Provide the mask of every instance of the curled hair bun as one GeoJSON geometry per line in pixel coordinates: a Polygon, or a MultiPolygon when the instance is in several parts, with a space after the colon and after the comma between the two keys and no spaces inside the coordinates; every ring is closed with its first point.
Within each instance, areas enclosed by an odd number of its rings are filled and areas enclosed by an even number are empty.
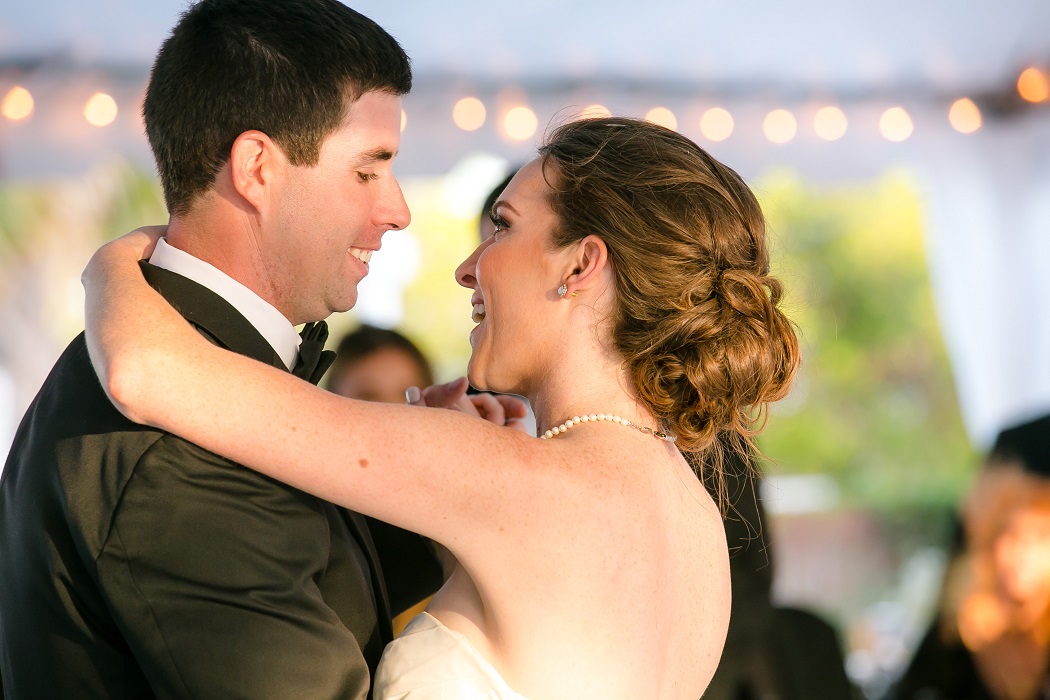
{"type": "Polygon", "coordinates": [[[606,243],[615,276],[618,306],[612,334],[638,393],[665,428],[677,433],[679,449],[718,469],[723,447],[750,452],[753,436],[763,428],[766,404],[786,396],[800,357],[794,328],[780,308],[782,286],[770,273],[763,216],[755,196],[737,174],[678,133],[637,119],[605,118],[568,123],[553,131],[540,151],[551,189],[550,203],[560,223],[553,235],[555,245],[568,245],[596,231],[606,243]]]}
{"type": "Polygon", "coordinates": [[[797,362],[797,342],[790,322],[778,307],[781,291],[779,280],[739,268],[700,273],[685,286],[680,303],[648,326],[648,348],[633,339],[620,343],[640,397],[650,405],[663,424],[679,436],[679,447],[685,452],[702,452],[713,446],[719,437],[739,446],[734,434],[747,440],[758,431],[764,406],[786,396],[797,362]],[[710,289],[708,295],[697,299],[695,289],[710,289]]]}

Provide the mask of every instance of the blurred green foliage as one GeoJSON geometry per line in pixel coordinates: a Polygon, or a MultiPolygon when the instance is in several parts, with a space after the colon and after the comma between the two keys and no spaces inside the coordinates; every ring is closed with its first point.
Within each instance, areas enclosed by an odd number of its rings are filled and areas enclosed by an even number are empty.
{"type": "Polygon", "coordinates": [[[838,483],[846,506],[857,505],[882,511],[937,510],[953,506],[964,492],[978,460],[963,427],[947,358],[938,327],[924,253],[920,202],[913,184],[905,173],[888,173],[875,182],[824,190],[806,186],[788,171],[765,175],[756,189],[766,211],[776,274],[782,276],[787,293],[786,309],[799,328],[804,360],[793,393],[772,411],[768,429],[759,439],[760,448],[770,459],[772,473],[820,473],[832,475],[838,483]]]}

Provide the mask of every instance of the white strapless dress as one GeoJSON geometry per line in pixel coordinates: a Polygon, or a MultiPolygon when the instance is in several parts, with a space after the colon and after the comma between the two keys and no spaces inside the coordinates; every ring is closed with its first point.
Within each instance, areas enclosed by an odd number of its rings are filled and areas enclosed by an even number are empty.
{"type": "Polygon", "coordinates": [[[424,612],[412,619],[400,636],[387,645],[377,671],[374,686],[374,700],[527,700],[523,696],[512,690],[486,659],[475,649],[464,635],[448,628],[428,613],[424,612]]]}

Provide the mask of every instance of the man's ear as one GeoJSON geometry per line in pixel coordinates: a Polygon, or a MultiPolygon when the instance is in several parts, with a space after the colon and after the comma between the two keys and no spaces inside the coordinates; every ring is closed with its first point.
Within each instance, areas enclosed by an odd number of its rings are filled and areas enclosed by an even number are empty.
{"type": "Polygon", "coordinates": [[[574,244],[574,251],[571,259],[572,269],[568,270],[569,273],[566,280],[566,294],[592,289],[599,285],[608,266],[608,253],[606,244],[600,237],[591,234],[574,244]]]}
{"type": "Polygon", "coordinates": [[[271,191],[283,160],[283,152],[265,133],[255,130],[249,130],[239,135],[232,145],[230,158],[231,178],[234,189],[257,211],[261,211],[270,200],[271,191]]]}

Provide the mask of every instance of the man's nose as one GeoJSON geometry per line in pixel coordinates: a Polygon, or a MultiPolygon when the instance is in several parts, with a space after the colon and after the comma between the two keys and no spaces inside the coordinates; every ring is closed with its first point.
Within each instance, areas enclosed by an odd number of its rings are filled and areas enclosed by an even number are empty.
{"type": "Polygon", "coordinates": [[[396,178],[391,178],[389,186],[383,194],[377,213],[377,218],[380,225],[389,229],[405,229],[411,221],[411,213],[404,198],[403,193],[396,178]]]}

